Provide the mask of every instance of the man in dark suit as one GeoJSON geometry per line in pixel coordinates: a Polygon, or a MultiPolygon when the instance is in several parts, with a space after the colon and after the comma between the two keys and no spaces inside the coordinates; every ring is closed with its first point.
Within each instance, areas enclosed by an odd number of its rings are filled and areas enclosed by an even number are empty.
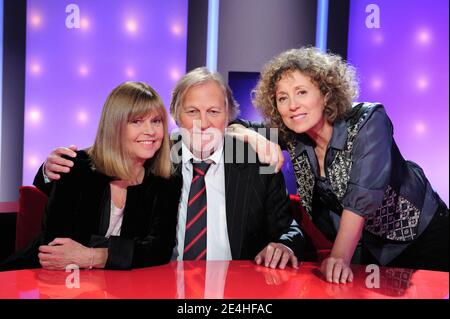
{"type": "MultiPolygon", "coordinates": [[[[178,216],[177,241],[173,257],[179,260],[194,260],[203,259],[212,260],[255,259],[256,263],[275,268],[284,268],[289,262],[296,269],[303,250],[304,239],[299,227],[292,217],[290,203],[282,172],[267,174],[267,168],[258,161],[255,152],[246,144],[225,135],[227,124],[238,114],[238,107],[228,86],[219,74],[210,72],[205,68],[196,68],[179,80],[173,92],[170,110],[172,116],[180,127],[181,139],[177,139],[172,148],[172,158],[177,168],[177,173],[182,174],[183,184],[178,216]]],[[[46,175],[52,179],[58,179],[58,173],[67,171],[71,165],[71,161],[61,158],[61,154],[71,156],[75,147],[70,148],[59,148],[50,154],[44,167],[46,175]]]]}

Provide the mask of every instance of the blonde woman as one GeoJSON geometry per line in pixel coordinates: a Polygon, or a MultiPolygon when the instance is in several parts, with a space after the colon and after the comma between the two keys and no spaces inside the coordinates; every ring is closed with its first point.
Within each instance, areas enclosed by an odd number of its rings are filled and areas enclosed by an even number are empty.
{"type": "MultiPolygon", "coordinates": [[[[178,204],[180,196],[181,182],[178,178],[171,176],[172,169],[169,154],[169,141],[166,111],[159,95],[147,84],[140,82],[127,82],[120,85],[111,92],[104,105],[94,144],[88,149],[76,152],[72,169],[57,181],[50,184],[52,187],[44,218],[43,230],[39,237],[26,249],[5,262],[3,269],[41,267],[52,270],[63,269],[71,263],[83,268],[127,269],[162,264],[169,261],[174,247],[178,204]]],[[[38,172],[35,184],[44,186],[43,175],[38,172]]]]}

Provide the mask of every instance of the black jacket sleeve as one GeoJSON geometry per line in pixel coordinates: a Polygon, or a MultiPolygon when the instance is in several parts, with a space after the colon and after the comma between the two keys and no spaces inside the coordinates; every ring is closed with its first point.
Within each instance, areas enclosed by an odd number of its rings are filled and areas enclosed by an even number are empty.
{"type": "Polygon", "coordinates": [[[269,179],[268,188],[268,196],[266,202],[266,210],[268,214],[268,224],[267,222],[269,236],[277,242],[284,244],[291,249],[299,260],[301,260],[304,254],[305,240],[304,236],[298,224],[294,219],[291,209],[290,200],[286,190],[283,174],[280,171],[279,173],[267,175],[269,179]]]}
{"type": "Polygon", "coordinates": [[[35,176],[33,183],[33,185],[43,192],[49,197],[54,183],[52,182],[50,182],[46,183],[44,179],[43,168],[44,164],[42,164],[38,170],[35,176]]]}

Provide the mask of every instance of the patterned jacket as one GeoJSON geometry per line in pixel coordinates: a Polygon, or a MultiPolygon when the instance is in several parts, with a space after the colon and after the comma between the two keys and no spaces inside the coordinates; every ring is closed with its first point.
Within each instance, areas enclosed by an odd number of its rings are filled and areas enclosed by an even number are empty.
{"type": "MultiPolygon", "coordinates": [[[[392,125],[381,104],[361,103],[355,105],[345,120],[336,121],[333,125],[333,134],[328,147],[325,159],[325,178],[340,206],[337,210],[347,209],[365,218],[365,223],[363,239],[370,238],[369,248],[382,265],[389,262],[419,236],[428,224],[437,208],[439,197],[432,189],[421,168],[416,164],[403,158],[393,138],[393,130],[392,125]]],[[[312,215],[318,210],[313,205],[313,192],[317,191],[316,183],[320,177],[312,140],[305,134],[299,134],[296,139],[286,145],[294,168],[298,193],[307,212],[312,215]]]]}

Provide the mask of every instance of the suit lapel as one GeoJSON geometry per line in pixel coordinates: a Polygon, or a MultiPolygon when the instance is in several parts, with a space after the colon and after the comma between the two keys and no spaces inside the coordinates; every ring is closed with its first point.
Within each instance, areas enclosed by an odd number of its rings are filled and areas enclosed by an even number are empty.
{"type": "MultiPolygon", "coordinates": [[[[224,160],[225,188],[226,215],[228,235],[232,257],[234,259],[239,259],[241,255],[244,228],[246,223],[246,213],[245,202],[247,194],[249,176],[246,172],[245,168],[247,167],[247,163],[234,163],[234,156],[232,162],[227,161],[227,156],[225,154],[227,151],[227,147],[224,147],[224,160]]],[[[182,175],[181,152],[181,146],[177,152],[171,154],[180,160],[175,165],[175,174],[181,176],[182,175]]],[[[234,147],[228,151],[234,152],[234,147]]],[[[181,142],[180,138],[177,142],[181,142]]]]}
{"type": "MultiPolygon", "coordinates": [[[[246,224],[246,216],[247,210],[245,206],[246,200],[249,176],[246,172],[247,163],[230,163],[225,161],[224,167],[225,173],[225,187],[226,209],[227,226],[228,234],[232,256],[233,259],[240,259],[241,254],[244,231],[246,224]]],[[[228,148],[224,148],[224,152],[226,152],[228,148]]],[[[228,157],[224,156],[225,160],[228,157]]]]}
{"type": "Polygon", "coordinates": [[[121,230],[121,235],[127,237],[132,238],[134,234],[138,233],[141,228],[143,220],[147,220],[148,219],[144,216],[148,214],[153,214],[153,204],[156,196],[158,196],[158,186],[157,179],[151,176],[146,176],[142,184],[128,187],[126,201],[121,230]]]}
{"type": "Polygon", "coordinates": [[[226,214],[228,234],[232,256],[233,259],[235,259],[240,255],[241,247],[241,241],[242,233],[238,224],[239,219],[235,217],[238,212],[237,207],[238,202],[237,197],[240,182],[239,179],[239,173],[236,167],[231,163],[225,163],[224,167],[225,171],[225,188],[226,210],[226,214]]]}

